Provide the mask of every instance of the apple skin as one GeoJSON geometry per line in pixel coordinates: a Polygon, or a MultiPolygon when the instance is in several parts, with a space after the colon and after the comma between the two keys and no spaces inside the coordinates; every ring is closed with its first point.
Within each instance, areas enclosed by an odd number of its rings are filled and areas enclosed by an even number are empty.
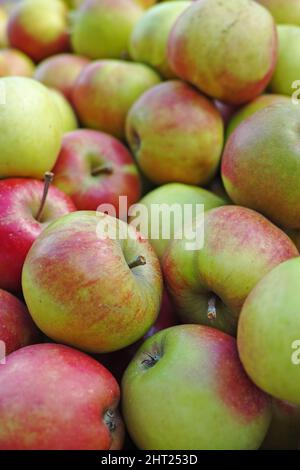
{"type": "Polygon", "coordinates": [[[135,25],[144,12],[143,8],[131,0],[86,0],[79,8],[74,15],[71,36],[71,41],[74,52],[81,55],[94,59],[110,58],[113,59],[124,59],[128,57],[128,46],[130,35],[135,25]]]}
{"type": "Polygon", "coordinates": [[[267,450],[297,450],[298,446],[298,441],[300,434],[300,406],[284,401],[273,399],[272,402],[272,420],[267,434],[260,449],[267,450]]]}
{"type": "Polygon", "coordinates": [[[157,184],[176,182],[191,184],[205,184],[213,177],[217,170],[219,163],[223,146],[223,122],[220,114],[210,101],[189,85],[176,79],[158,85],[144,93],[134,104],[128,114],[126,122],[126,130],[127,140],[143,173],[152,181],[157,184]]]}
{"type": "Polygon", "coordinates": [[[0,381],[0,417],[1,421],[0,438],[0,450],[117,450],[122,448],[124,433],[123,424],[117,409],[120,394],[117,382],[107,369],[86,354],[71,348],[57,344],[40,344],[20,349],[8,356],[6,366],[1,366],[0,381]]]}
{"type": "Polygon", "coordinates": [[[272,16],[265,8],[253,1],[245,0],[231,0],[229,9],[227,0],[201,0],[193,3],[179,18],[172,29],[169,37],[168,54],[168,60],[175,74],[182,79],[191,83],[205,93],[224,102],[235,104],[241,104],[253,99],[261,93],[270,81],[275,67],[277,56],[277,39],[276,28],[272,16]]]}
{"type": "Polygon", "coordinates": [[[159,312],[162,294],[162,279],[159,262],[149,242],[145,240],[131,227],[124,222],[102,213],[80,211],[66,216],[51,224],[39,237],[33,245],[27,256],[23,269],[22,282],[24,297],[33,320],[46,335],[53,339],[93,353],[111,352],[132,344],[144,335],[155,321],[159,312]],[[139,256],[144,256],[146,265],[130,269],[129,264],[139,256]],[[121,235],[117,232],[115,238],[110,234],[115,228],[121,231],[121,235]],[[128,237],[124,240],[121,236],[122,232],[128,237]],[[105,231],[108,236],[99,236],[105,231]]]}
{"type": "Polygon", "coordinates": [[[55,175],[54,184],[71,197],[79,210],[96,210],[100,204],[113,204],[119,216],[119,196],[127,196],[128,208],[139,200],[141,192],[141,181],[135,164],[131,155],[125,146],[112,136],[93,130],[81,129],[69,133],[64,136],[60,153],[53,171],[55,175]],[[102,164],[107,165],[112,169],[112,173],[93,176],[92,169],[98,167],[102,164]]]}
{"type": "Polygon", "coordinates": [[[147,90],[160,82],[160,77],[150,68],[142,64],[113,60],[103,60],[101,61],[96,61],[86,66],[81,72],[74,85],[72,95],[72,101],[79,118],[84,126],[90,128],[102,131],[110,134],[120,139],[125,138],[125,122],[128,111],[136,100],[147,90]]]}
{"type": "Polygon", "coordinates": [[[13,49],[0,49],[0,77],[11,76],[19,76],[32,77],[34,70],[34,64],[29,57],[28,57],[20,51],[13,49]]]}
{"type": "Polygon", "coordinates": [[[176,240],[169,245],[162,263],[165,280],[179,315],[183,322],[205,324],[222,330],[231,334],[235,334],[240,311],[246,298],[255,285],[271,270],[277,265],[288,259],[299,256],[299,252],[287,235],[260,214],[247,208],[236,206],[225,206],[206,211],[204,219],[204,245],[201,250],[186,251],[186,240],[176,240]],[[211,298],[216,298],[216,318],[211,320],[208,316],[208,303],[211,298]]]}
{"type": "Polygon", "coordinates": [[[298,257],[283,263],[276,267],[261,280],[249,295],[243,307],[240,317],[238,332],[238,347],[241,360],[248,374],[257,385],[271,395],[279,399],[289,401],[296,404],[300,404],[299,367],[292,362],[292,356],[295,351],[292,346],[295,340],[299,340],[300,323],[299,310],[300,295],[299,288],[300,258],[298,257]]]}
{"type": "Polygon", "coordinates": [[[37,342],[41,339],[41,335],[33,322],[25,305],[16,297],[4,290],[0,289],[0,340],[4,342],[6,350],[5,353],[7,355],[25,346],[33,344],[37,342]]]}
{"type": "Polygon", "coordinates": [[[230,120],[226,130],[226,140],[239,125],[246,119],[251,116],[256,112],[269,106],[273,104],[282,103],[286,104],[290,103],[290,98],[284,95],[274,94],[263,94],[255,99],[251,102],[243,107],[234,114],[230,120]]]}
{"type": "Polygon", "coordinates": [[[300,5],[299,0],[255,0],[270,11],[275,20],[279,24],[290,24],[300,25],[300,5]]]}
{"type": "Polygon", "coordinates": [[[300,153],[298,142],[298,131],[300,124],[300,108],[291,103],[287,104],[280,103],[269,106],[259,111],[241,123],[231,135],[226,144],[222,160],[222,177],[225,188],[229,196],[236,204],[249,207],[262,213],[279,225],[291,229],[300,228],[300,187],[298,183],[300,176],[300,167],[299,163],[300,153]]]}
{"type": "Polygon", "coordinates": [[[175,22],[180,15],[192,3],[188,1],[173,1],[168,3],[159,4],[149,9],[140,19],[135,26],[132,32],[129,45],[129,52],[134,61],[145,63],[158,71],[166,79],[174,78],[175,76],[168,63],[167,52],[168,36],[175,22]]]}
{"type": "Polygon", "coordinates": [[[54,54],[69,50],[68,19],[68,10],[65,4],[59,0],[51,0],[50,2],[46,0],[24,0],[15,6],[9,18],[7,29],[8,38],[10,46],[20,50],[25,53],[35,61],[38,62],[54,54]]]}
{"type": "Polygon", "coordinates": [[[197,325],[181,325],[161,331],[147,340],[139,350],[124,374],[122,382],[122,406],[124,419],[131,438],[140,449],[171,450],[251,450],[259,447],[266,433],[270,420],[270,399],[252,383],[246,375],[238,358],[235,339],[215,329],[197,325]]]}
{"type": "Polygon", "coordinates": [[[71,105],[67,100],[63,94],[55,89],[50,89],[49,91],[53,98],[58,108],[61,117],[62,125],[62,133],[64,134],[73,131],[78,128],[78,123],[77,118],[73,109],[71,105]]]}
{"type": "Polygon", "coordinates": [[[76,209],[71,199],[57,188],[50,187],[44,209],[42,220],[39,223],[35,218],[41,202],[44,186],[43,182],[31,179],[12,178],[0,180],[0,216],[1,220],[0,229],[0,288],[10,291],[17,294],[21,292],[21,273],[25,258],[33,242],[47,225],[52,221],[76,209]]]}
{"type": "Polygon", "coordinates": [[[42,178],[45,172],[53,168],[60,149],[62,130],[62,125],[60,113],[51,95],[45,86],[30,78],[24,77],[2,77],[0,81],[0,119],[1,123],[0,144],[0,177],[13,177],[17,176],[24,177],[42,178]],[[5,103],[1,103],[4,98],[5,103]]]}
{"type": "Polygon", "coordinates": [[[296,91],[292,86],[295,81],[299,80],[300,68],[299,61],[294,58],[299,56],[300,45],[300,26],[286,25],[279,25],[277,26],[279,42],[279,48],[278,59],[274,73],[270,85],[270,90],[274,93],[284,94],[290,96],[296,91]]]}
{"type": "MultiPolygon", "coordinates": [[[[142,227],[138,228],[144,236],[148,235],[148,238],[161,261],[169,244],[174,238],[175,233],[181,228],[181,225],[176,218],[171,218],[170,239],[163,239],[162,232],[162,228],[160,222],[155,229],[155,237],[151,238],[151,233],[154,228],[151,224],[151,206],[154,204],[166,204],[170,206],[174,204],[180,204],[183,210],[185,204],[191,204],[195,209],[197,204],[204,204],[204,210],[207,210],[227,204],[225,200],[202,188],[195,186],[178,183],[170,183],[154,189],[146,194],[139,202],[147,208],[149,217],[141,219],[144,224],[145,222],[148,229],[148,234],[142,232],[142,227]]],[[[131,217],[130,221],[134,219],[131,217]]]]}
{"type": "Polygon", "coordinates": [[[7,36],[6,28],[7,28],[8,17],[6,11],[0,6],[0,48],[7,47],[8,43],[7,36]]]}
{"type": "Polygon", "coordinates": [[[38,65],[35,71],[34,78],[50,88],[54,88],[61,92],[69,100],[71,100],[72,88],[78,76],[82,70],[90,61],[86,58],[81,56],[77,56],[73,54],[58,54],[46,59],[38,65]]]}

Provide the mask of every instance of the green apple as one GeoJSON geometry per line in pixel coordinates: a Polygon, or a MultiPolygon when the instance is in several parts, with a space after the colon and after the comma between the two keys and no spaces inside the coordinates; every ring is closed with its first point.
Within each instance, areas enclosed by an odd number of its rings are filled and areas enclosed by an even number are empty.
{"type": "Polygon", "coordinates": [[[243,207],[235,206],[223,206],[204,213],[204,222],[198,221],[194,230],[204,230],[204,244],[202,248],[191,249],[187,244],[188,237],[184,237],[180,240],[175,240],[168,247],[162,263],[166,283],[179,315],[183,322],[205,324],[222,330],[231,334],[235,334],[240,311],[246,298],[256,284],[271,270],[277,265],[288,259],[299,256],[299,252],[286,234],[257,212],[243,207]]]}
{"type": "Polygon", "coordinates": [[[1,124],[0,143],[0,177],[7,177],[20,176],[42,178],[45,172],[52,169],[59,153],[62,134],[62,124],[59,110],[52,96],[45,86],[29,78],[21,77],[5,77],[0,79],[0,120],[1,124]]]}
{"type": "Polygon", "coordinates": [[[196,325],[182,325],[163,330],[151,337],[143,344],[126,370],[122,382],[122,400],[123,414],[127,428],[134,442],[140,449],[163,450],[235,450],[258,449],[265,435],[270,421],[270,399],[252,383],[245,373],[238,357],[235,339],[215,329],[196,325]]]}
{"type": "Polygon", "coordinates": [[[59,110],[61,116],[62,124],[62,132],[67,133],[72,131],[78,128],[78,124],[76,116],[72,107],[62,93],[55,89],[51,89],[50,92],[59,110]]]}
{"type": "Polygon", "coordinates": [[[299,86],[293,86],[293,83],[300,80],[300,60],[298,60],[300,48],[300,26],[286,25],[279,25],[277,26],[279,42],[279,48],[278,59],[274,73],[270,84],[270,88],[273,93],[277,93],[284,94],[289,96],[292,95],[299,86]]]}
{"type": "Polygon", "coordinates": [[[131,0],[89,0],[81,5],[73,16],[73,23],[71,33],[71,40],[74,52],[93,59],[110,58],[121,59],[127,58],[128,54],[128,44],[131,33],[135,25],[144,12],[143,8],[131,0]]]}
{"type": "Polygon", "coordinates": [[[181,13],[190,5],[190,1],[172,1],[163,4],[159,4],[149,9],[141,18],[137,23],[134,28],[131,36],[129,49],[130,55],[135,61],[143,62],[153,67],[165,78],[173,78],[175,76],[169,65],[167,55],[167,46],[169,34],[175,22],[181,13]]]}
{"type": "Polygon", "coordinates": [[[280,24],[291,24],[300,25],[300,4],[299,0],[255,0],[259,3],[265,7],[270,11],[276,22],[280,24]]]}
{"type": "Polygon", "coordinates": [[[296,404],[300,404],[300,383],[299,379],[300,367],[300,316],[299,312],[300,298],[299,280],[300,272],[300,257],[282,263],[276,267],[261,280],[249,295],[242,309],[238,330],[238,346],[241,359],[248,374],[256,384],[268,393],[277,398],[289,401],[296,404]]]}
{"type": "Polygon", "coordinates": [[[151,191],[142,198],[139,202],[147,211],[141,215],[141,233],[149,238],[154,249],[159,258],[162,259],[168,245],[174,238],[175,233],[182,227],[184,221],[172,216],[172,207],[180,207],[183,211],[186,204],[191,205],[195,211],[194,216],[196,211],[196,205],[204,205],[204,210],[208,210],[220,206],[225,205],[226,201],[211,192],[196,186],[182,184],[180,183],[170,183],[159,187],[151,191]],[[153,208],[161,204],[167,205],[170,210],[170,232],[165,238],[162,232],[162,222],[164,222],[159,214],[154,213],[153,208]],[[147,229],[147,233],[143,233],[143,225],[147,229]]]}

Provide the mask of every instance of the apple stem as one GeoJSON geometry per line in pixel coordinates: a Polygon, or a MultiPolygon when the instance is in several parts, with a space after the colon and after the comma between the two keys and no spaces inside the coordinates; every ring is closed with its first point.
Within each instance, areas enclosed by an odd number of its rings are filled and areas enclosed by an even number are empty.
{"type": "Polygon", "coordinates": [[[129,264],[128,265],[129,268],[132,269],[136,267],[146,265],[146,260],[144,256],[138,256],[136,259],[129,264]]]}
{"type": "Polygon", "coordinates": [[[52,182],[54,177],[54,173],[50,172],[46,172],[44,176],[44,186],[42,199],[40,205],[38,212],[36,216],[36,219],[39,223],[41,220],[41,218],[44,208],[50,186],[52,182]]]}
{"type": "Polygon", "coordinates": [[[102,164],[97,167],[93,169],[92,170],[91,172],[92,176],[98,176],[102,174],[112,174],[113,172],[113,167],[109,164],[102,164]]]}
{"type": "Polygon", "coordinates": [[[151,354],[147,352],[145,352],[146,360],[145,358],[142,362],[142,365],[148,368],[150,368],[152,367],[159,361],[160,357],[158,354],[151,354]]]}
{"type": "Polygon", "coordinates": [[[213,295],[208,301],[208,306],[207,315],[209,320],[214,320],[217,318],[216,301],[216,296],[213,295]]]}

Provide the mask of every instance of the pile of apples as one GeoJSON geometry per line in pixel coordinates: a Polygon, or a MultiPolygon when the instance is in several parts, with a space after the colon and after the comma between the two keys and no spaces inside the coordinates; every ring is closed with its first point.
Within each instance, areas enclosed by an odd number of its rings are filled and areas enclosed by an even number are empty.
{"type": "Polygon", "coordinates": [[[4,354],[0,367],[0,449],[79,449],[118,450],[133,447],[152,450],[295,449],[300,447],[300,186],[300,0],[197,0],[193,1],[117,0],[9,0],[0,2],[0,342],[4,354]],[[156,204],[204,206],[204,247],[187,251],[187,239],[177,237],[180,221],[173,219],[169,240],[163,236],[162,220],[145,216],[145,224],[152,229],[148,238],[119,213],[122,196],[127,198],[128,207],[138,202],[150,210],[156,204]],[[104,226],[126,236],[98,236],[104,226]],[[113,206],[116,218],[104,209],[113,206]]]}

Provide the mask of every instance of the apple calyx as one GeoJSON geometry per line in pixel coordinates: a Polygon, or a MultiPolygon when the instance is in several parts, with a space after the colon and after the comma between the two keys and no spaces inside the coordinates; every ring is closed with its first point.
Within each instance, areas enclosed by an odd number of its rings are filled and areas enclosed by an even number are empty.
{"type": "Polygon", "coordinates": [[[209,320],[214,320],[217,318],[216,301],[216,296],[213,295],[208,301],[208,303],[207,316],[209,320]]]}
{"type": "Polygon", "coordinates": [[[138,256],[135,260],[128,264],[128,267],[131,269],[141,266],[146,265],[146,260],[144,256],[138,256]]]}
{"type": "Polygon", "coordinates": [[[54,177],[54,173],[50,172],[46,172],[44,175],[44,186],[42,198],[36,217],[36,221],[41,222],[42,215],[47,197],[49,189],[54,177]]]}
{"type": "Polygon", "coordinates": [[[98,166],[93,169],[92,168],[91,175],[94,176],[98,176],[102,174],[111,174],[113,173],[113,169],[112,165],[106,163],[98,166]]]}
{"type": "Polygon", "coordinates": [[[108,409],[104,414],[103,418],[104,422],[108,428],[110,432],[114,432],[116,430],[117,426],[117,417],[113,409],[108,409]]]}
{"type": "Polygon", "coordinates": [[[159,360],[161,356],[157,353],[152,353],[145,352],[144,354],[146,357],[141,363],[143,367],[148,368],[146,369],[153,367],[159,360]]]}

